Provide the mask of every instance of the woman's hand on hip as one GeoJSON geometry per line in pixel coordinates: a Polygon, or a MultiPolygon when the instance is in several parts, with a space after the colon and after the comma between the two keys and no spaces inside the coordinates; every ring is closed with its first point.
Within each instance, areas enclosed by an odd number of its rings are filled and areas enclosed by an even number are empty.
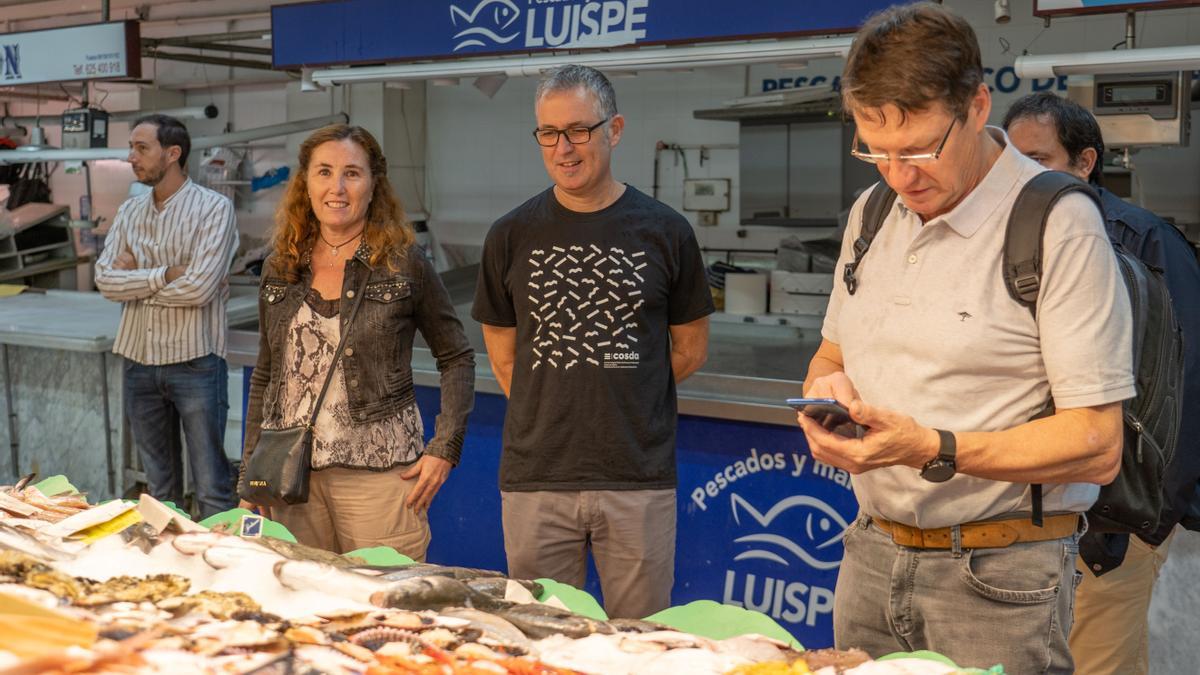
{"type": "Polygon", "coordinates": [[[416,478],[417,482],[405,505],[418,513],[426,511],[440,488],[447,478],[452,467],[451,463],[447,460],[429,455],[424,455],[407,471],[401,475],[401,479],[410,480],[416,478]]]}
{"type": "Polygon", "coordinates": [[[261,515],[266,518],[270,518],[270,512],[268,508],[256,505],[240,498],[238,508],[244,509],[261,515]]]}

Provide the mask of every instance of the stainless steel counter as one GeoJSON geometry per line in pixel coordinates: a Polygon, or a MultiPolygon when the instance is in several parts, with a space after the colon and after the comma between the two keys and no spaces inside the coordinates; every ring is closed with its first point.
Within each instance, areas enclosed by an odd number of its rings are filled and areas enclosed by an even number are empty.
{"type": "MultiPolygon", "coordinates": [[[[136,465],[123,423],[122,358],[109,358],[120,322],[121,304],[106,300],[99,293],[51,290],[31,291],[0,299],[0,364],[3,368],[4,417],[0,420],[0,437],[7,440],[8,451],[0,454],[0,476],[17,477],[34,470],[43,474],[70,473],[80,487],[99,500],[119,496],[131,481],[136,465]]],[[[253,321],[257,311],[256,288],[232,296],[227,306],[230,323],[253,321]]]]}
{"type": "MultiPolygon", "coordinates": [[[[120,321],[122,304],[106,300],[100,293],[54,290],[44,292],[30,291],[11,297],[0,298],[0,344],[93,353],[111,351],[120,321]]],[[[256,294],[231,296],[227,308],[230,326],[255,320],[257,313],[256,294]]]]}

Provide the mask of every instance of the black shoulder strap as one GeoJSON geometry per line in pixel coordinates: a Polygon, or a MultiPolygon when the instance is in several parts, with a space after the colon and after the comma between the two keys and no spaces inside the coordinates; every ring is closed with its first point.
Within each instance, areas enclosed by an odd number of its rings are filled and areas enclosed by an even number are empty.
{"type": "Polygon", "coordinates": [[[859,284],[855,272],[890,211],[898,194],[884,181],[879,181],[875,185],[864,206],[862,213],[862,224],[859,235],[853,244],[854,260],[844,265],[843,279],[849,294],[854,295],[859,284]]]}
{"type": "MultiPolygon", "coordinates": [[[[1063,196],[1071,192],[1079,192],[1090,197],[1103,215],[1103,208],[1098,195],[1090,186],[1070,174],[1056,171],[1047,171],[1037,175],[1024,186],[1014,202],[1007,224],[1003,264],[1003,275],[1007,290],[1013,299],[1026,307],[1036,316],[1036,306],[1043,269],[1042,257],[1044,232],[1051,209],[1063,196]]],[[[1043,523],[1042,484],[1031,484],[1032,523],[1040,527],[1043,523]]],[[[1055,407],[1052,399],[1033,419],[1037,419],[1054,414],[1055,407]]]]}
{"type": "Polygon", "coordinates": [[[1007,224],[1003,264],[1003,273],[1006,286],[1011,297],[1035,314],[1042,272],[1043,237],[1049,214],[1056,201],[1071,192],[1079,192],[1090,197],[1103,214],[1103,210],[1099,197],[1091,187],[1074,176],[1063,172],[1047,171],[1037,175],[1023,187],[1013,205],[1007,224]]]}

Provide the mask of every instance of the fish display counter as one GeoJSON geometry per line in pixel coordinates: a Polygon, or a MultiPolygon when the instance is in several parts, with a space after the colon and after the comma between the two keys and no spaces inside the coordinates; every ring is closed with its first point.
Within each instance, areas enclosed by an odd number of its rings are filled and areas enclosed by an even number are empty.
{"type": "Polygon", "coordinates": [[[245,511],[226,512],[198,524],[145,494],[138,502],[116,500],[93,506],[60,476],[32,485],[28,478],[0,489],[0,673],[201,673],[492,674],[640,673],[865,675],[971,673],[941,659],[902,654],[875,661],[859,650],[804,650],[793,642],[752,633],[712,634],[738,624],[730,612],[752,613],[723,606],[707,624],[680,625],[686,608],[675,608],[643,620],[608,620],[593,602],[589,611],[550,580],[514,580],[487,569],[416,563],[387,548],[368,549],[340,555],[297,544],[281,526],[245,511]]]}

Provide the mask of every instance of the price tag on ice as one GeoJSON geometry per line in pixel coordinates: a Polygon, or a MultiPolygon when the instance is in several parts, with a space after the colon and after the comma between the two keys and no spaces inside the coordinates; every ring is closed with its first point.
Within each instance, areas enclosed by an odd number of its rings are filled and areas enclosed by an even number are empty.
{"type": "Polygon", "coordinates": [[[239,534],[243,537],[250,537],[257,538],[262,536],[264,518],[259,515],[243,515],[240,523],[239,534]]]}

